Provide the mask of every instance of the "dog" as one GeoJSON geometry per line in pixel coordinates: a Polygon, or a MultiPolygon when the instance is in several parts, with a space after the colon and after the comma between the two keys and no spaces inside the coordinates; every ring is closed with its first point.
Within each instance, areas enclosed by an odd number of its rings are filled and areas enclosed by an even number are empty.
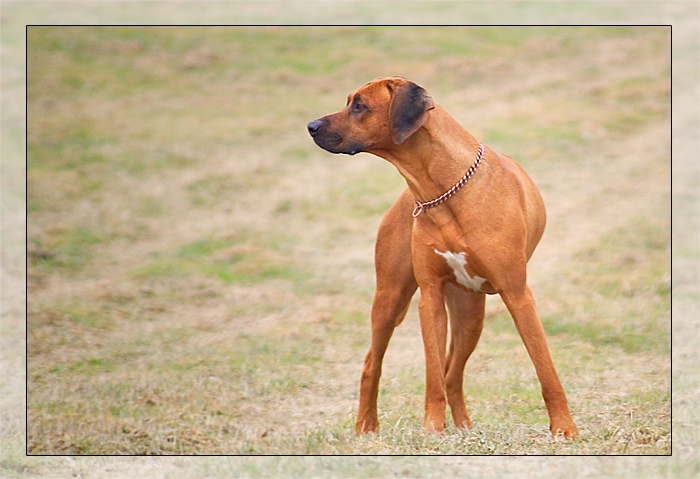
{"type": "Polygon", "coordinates": [[[425,415],[423,425],[424,431],[442,431],[446,426],[446,404],[450,406],[455,426],[462,428],[472,426],[464,401],[463,378],[465,364],[477,344],[483,327],[486,294],[499,294],[512,317],[536,370],[549,416],[551,433],[555,436],[574,437],[580,435],[570,413],[566,396],[552,361],[546,338],[526,276],[526,266],[545,229],[546,215],[543,200],[533,181],[512,158],[495,152],[479,141],[433,100],[424,88],[403,78],[389,77],[370,81],[349,95],[345,109],[307,123],[307,129],[316,144],[331,153],[353,155],[364,151],[391,162],[405,179],[408,187],[384,216],[378,231],[375,252],[377,286],[371,312],[371,344],[365,359],[360,386],[360,404],[355,428],[358,433],[374,432],[378,429],[377,398],[383,358],[394,329],[402,322],[416,289],[420,288],[419,314],[426,364],[425,415]],[[449,351],[446,346],[448,317],[451,331],[449,351]]]}

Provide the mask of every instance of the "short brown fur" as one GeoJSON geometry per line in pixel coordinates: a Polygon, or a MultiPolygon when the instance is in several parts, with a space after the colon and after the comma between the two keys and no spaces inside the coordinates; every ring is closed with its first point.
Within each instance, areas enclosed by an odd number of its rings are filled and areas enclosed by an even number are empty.
{"type": "Polygon", "coordinates": [[[390,161],[406,179],[408,186],[382,220],[376,242],[376,264],[377,286],[371,314],[372,336],[361,379],[360,404],[356,427],[357,432],[377,431],[377,397],[383,357],[394,329],[403,319],[416,288],[421,290],[419,309],[426,364],[426,389],[424,430],[444,430],[446,405],[450,406],[456,427],[471,426],[463,395],[463,375],[466,362],[476,346],[483,327],[485,294],[499,294],[505,302],[535,367],[549,415],[551,434],[573,437],[579,434],[569,411],[566,396],[553,364],[545,335],[526,276],[526,265],[544,231],[546,216],[541,194],[525,171],[511,158],[497,153],[485,146],[482,162],[468,184],[446,202],[413,218],[411,214],[415,200],[426,202],[439,196],[459,181],[475,159],[480,143],[440,106],[420,86],[400,77],[374,79],[349,96],[347,108],[309,123],[309,131],[318,145],[330,152],[352,154],[362,151],[371,153],[390,161]],[[445,259],[450,253],[464,260],[462,272],[445,259]],[[480,280],[475,283],[458,282],[457,273],[480,280]],[[451,340],[447,350],[447,309],[449,313],[451,340]]]}

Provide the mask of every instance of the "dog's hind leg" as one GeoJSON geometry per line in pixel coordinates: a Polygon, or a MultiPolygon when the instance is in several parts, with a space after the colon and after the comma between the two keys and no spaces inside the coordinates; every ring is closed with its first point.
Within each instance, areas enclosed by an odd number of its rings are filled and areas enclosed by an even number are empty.
{"type": "Polygon", "coordinates": [[[562,435],[566,437],[577,437],[579,433],[570,413],[566,396],[554,366],[547,343],[544,329],[535,308],[535,303],[530,289],[525,283],[500,293],[513,319],[519,334],[535,367],[537,375],[541,384],[542,393],[550,418],[550,429],[553,435],[562,435]]]}
{"type": "Polygon", "coordinates": [[[477,345],[483,328],[485,309],[485,294],[467,292],[452,284],[446,284],[445,299],[448,307],[451,333],[451,337],[445,370],[445,381],[448,403],[450,407],[454,422],[457,427],[470,427],[471,423],[465,404],[463,388],[463,380],[465,364],[477,345]]]}

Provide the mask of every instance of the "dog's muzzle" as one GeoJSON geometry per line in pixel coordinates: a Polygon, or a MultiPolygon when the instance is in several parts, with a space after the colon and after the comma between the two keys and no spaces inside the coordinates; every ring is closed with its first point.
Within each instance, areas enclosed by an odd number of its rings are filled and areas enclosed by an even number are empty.
{"type": "Polygon", "coordinates": [[[328,122],[323,118],[309,122],[307,125],[307,130],[318,146],[329,152],[337,154],[345,154],[354,155],[362,150],[361,146],[356,144],[352,144],[341,146],[343,142],[343,137],[338,133],[334,131],[329,131],[328,127],[328,122]]]}

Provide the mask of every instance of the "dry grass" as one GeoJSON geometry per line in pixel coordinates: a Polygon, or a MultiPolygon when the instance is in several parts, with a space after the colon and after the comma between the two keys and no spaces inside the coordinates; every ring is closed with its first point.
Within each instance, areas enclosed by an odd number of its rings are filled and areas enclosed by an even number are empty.
{"type": "Polygon", "coordinates": [[[669,299],[669,191],[656,178],[668,175],[667,148],[668,103],[669,93],[669,29],[510,29],[505,37],[486,29],[420,30],[219,28],[206,31],[189,28],[30,28],[28,84],[29,209],[28,450],[32,453],[106,454],[269,453],[552,453],[666,453],[670,452],[669,299]],[[431,56],[435,66],[420,79],[457,117],[478,111],[480,135],[497,149],[511,149],[539,180],[549,201],[553,236],[565,225],[592,232],[589,237],[569,239],[565,252],[546,241],[538,256],[558,258],[557,267],[537,271],[534,281],[545,304],[542,313],[585,439],[560,446],[547,438],[545,415],[534,374],[508,317],[495,313],[469,374],[467,389],[479,428],[435,438],[418,432],[422,398],[421,348],[413,317],[407,321],[404,353],[389,356],[380,406],[385,430],[376,438],[354,438],[351,427],[358,373],[367,340],[366,316],[372,291],[371,246],[378,219],[403,186],[399,176],[374,158],[328,158],[303,135],[304,120],[325,112],[350,86],[348,65],[331,60],[350,35],[358,52],[372,52],[382,64],[413,49],[407,35],[423,47],[413,58],[386,68],[407,69],[431,56]],[[477,92],[473,99],[440,72],[447,66],[477,92]],[[575,204],[565,210],[555,201],[566,189],[575,204]],[[327,45],[312,56],[303,46],[310,42],[327,45]],[[617,152],[622,142],[647,153],[617,152]],[[559,174],[579,170],[591,180],[559,174]],[[590,76],[571,90],[572,77],[590,76]],[[339,85],[317,93],[321,82],[339,85]],[[456,54],[478,38],[480,46],[456,54]],[[604,376],[612,364],[618,365],[609,381],[604,376]],[[492,91],[513,102],[495,101],[492,91]]]}
{"type": "MultiPolygon", "coordinates": [[[[30,28],[28,32],[28,162],[27,449],[30,454],[616,454],[665,455],[671,453],[670,192],[670,32],[668,28],[405,29],[346,27],[337,28],[30,28]],[[366,154],[351,158],[331,157],[314,146],[304,131],[306,121],[341,107],[345,94],[369,78],[395,73],[418,81],[463,124],[492,147],[517,157],[541,187],[549,212],[549,227],[529,270],[540,310],[582,439],[563,442],[548,438],[546,413],[531,364],[500,299],[489,300],[485,333],[467,369],[465,392],[475,428],[436,436],[420,434],[424,373],[416,311],[412,309],[389,346],[379,399],[381,431],[359,438],[352,433],[361,363],[369,340],[368,313],[373,291],[372,247],[378,220],[405,185],[392,167],[366,154]]],[[[378,478],[397,470],[389,463],[328,462],[311,466],[283,460],[201,463],[194,469],[183,459],[176,467],[190,475],[261,477],[275,474],[378,478]]],[[[9,455],[2,466],[13,475],[51,474],[45,467],[9,455]]],[[[682,474],[697,470],[697,461],[669,467],[645,463],[651,470],[682,474]]],[[[406,474],[436,477],[433,467],[410,461],[406,474]]],[[[459,464],[445,463],[448,473],[459,471],[459,464]]]]}

